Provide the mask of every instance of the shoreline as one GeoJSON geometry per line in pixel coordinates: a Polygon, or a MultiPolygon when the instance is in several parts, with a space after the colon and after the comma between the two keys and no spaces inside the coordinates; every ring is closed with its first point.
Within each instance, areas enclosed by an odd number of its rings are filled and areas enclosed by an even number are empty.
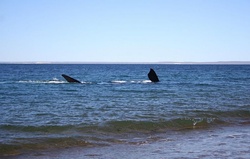
{"type": "Polygon", "coordinates": [[[112,144],[112,145],[88,147],[78,147],[66,148],[54,150],[49,150],[37,151],[23,154],[15,156],[6,156],[2,159],[24,159],[28,158],[41,159],[53,158],[51,159],[61,158],[59,159],[68,158],[80,159],[87,158],[95,159],[104,158],[122,158],[126,159],[133,158],[203,158],[250,158],[249,150],[250,152],[250,133],[249,135],[250,128],[249,123],[245,125],[225,127],[219,127],[211,129],[199,129],[188,131],[179,131],[169,132],[158,134],[152,134],[145,138],[145,140],[141,140],[137,138],[132,139],[131,142],[123,143],[112,144]]]}

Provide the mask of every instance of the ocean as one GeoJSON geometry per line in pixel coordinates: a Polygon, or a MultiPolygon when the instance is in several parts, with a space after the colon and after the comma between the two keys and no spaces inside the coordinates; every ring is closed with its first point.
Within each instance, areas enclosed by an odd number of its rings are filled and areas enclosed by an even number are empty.
{"type": "MultiPolygon", "coordinates": [[[[165,145],[170,144],[172,148],[177,145],[172,143],[185,144],[185,139],[189,139],[194,134],[203,133],[200,140],[204,141],[214,131],[225,128],[225,134],[230,133],[233,128],[250,130],[250,65],[178,65],[156,64],[0,64],[0,157],[16,157],[33,152],[42,152],[52,150],[62,150],[66,148],[80,148],[84,150],[119,146],[148,144],[151,146],[159,142],[165,141],[165,145]],[[152,67],[158,75],[160,82],[156,83],[151,82],[146,75],[152,67]],[[80,83],[68,83],[60,74],[66,74],[82,82],[80,83]]],[[[241,153],[230,156],[250,157],[250,146],[234,150],[241,153]]],[[[240,145],[246,142],[250,143],[250,136],[248,132],[242,132],[241,140],[236,143],[240,145]]],[[[182,153],[172,155],[168,150],[168,156],[159,156],[155,158],[188,157],[183,149],[182,153]]],[[[210,152],[218,150],[211,148],[213,144],[209,143],[211,147],[208,151],[202,150],[204,156],[214,154],[210,152]]],[[[212,157],[224,158],[227,153],[221,153],[212,157]]],[[[225,146],[235,140],[222,140],[225,146]]],[[[100,158],[101,156],[90,155],[85,157],[100,158]]],[[[224,148],[225,152],[231,149],[233,151],[235,147],[224,148]]],[[[191,148],[189,143],[189,151],[191,148]]]]}

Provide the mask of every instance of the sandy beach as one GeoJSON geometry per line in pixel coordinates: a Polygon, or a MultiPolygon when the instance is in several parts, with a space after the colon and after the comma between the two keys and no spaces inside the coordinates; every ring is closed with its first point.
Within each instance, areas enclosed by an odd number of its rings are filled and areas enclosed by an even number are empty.
{"type": "Polygon", "coordinates": [[[24,154],[17,156],[13,156],[5,157],[3,158],[10,159],[24,159],[28,158],[41,159],[67,159],[71,158],[78,159],[83,159],[87,158],[94,159],[107,159],[105,158],[114,159],[121,158],[126,159],[149,158],[147,159],[172,158],[250,158],[250,128],[249,124],[244,126],[240,126],[222,127],[211,130],[207,129],[206,130],[202,129],[183,131],[177,131],[170,133],[152,134],[145,138],[134,138],[129,141],[131,142],[122,142],[117,144],[102,146],[82,148],[82,147],[67,148],[58,150],[51,150],[32,152],[24,154]]]}

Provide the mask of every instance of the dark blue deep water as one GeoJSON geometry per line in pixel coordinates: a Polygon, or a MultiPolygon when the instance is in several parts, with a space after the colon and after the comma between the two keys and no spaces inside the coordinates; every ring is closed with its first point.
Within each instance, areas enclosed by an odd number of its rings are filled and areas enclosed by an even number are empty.
{"type": "Polygon", "coordinates": [[[184,65],[112,64],[18,64],[0,64],[0,156],[5,155],[19,153],[26,150],[80,146],[106,145],[119,142],[122,136],[124,142],[134,135],[152,133],[162,133],[172,131],[191,131],[195,129],[212,129],[219,126],[242,125],[250,125],[250,65],[184,65]],[[148,80],[147,74],[150,68],[154,69],[159,77],[160,83],[153,83],[148,80]],[[66,74],[79,80],[82,83],[68,83],[60,74],[66,74]]]}

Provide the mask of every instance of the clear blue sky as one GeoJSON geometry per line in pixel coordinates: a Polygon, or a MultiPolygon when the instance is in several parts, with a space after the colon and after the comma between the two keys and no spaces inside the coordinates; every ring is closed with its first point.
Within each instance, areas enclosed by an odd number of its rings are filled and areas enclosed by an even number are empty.
{"type": "Polygon", "coordinates": [[[0,0],[0,62],[44,61],[71,62],[148,62],[171,61],[185,62],[192,61],[197,62],[220,61],[250,61],[250,0],[0,0]]]}

